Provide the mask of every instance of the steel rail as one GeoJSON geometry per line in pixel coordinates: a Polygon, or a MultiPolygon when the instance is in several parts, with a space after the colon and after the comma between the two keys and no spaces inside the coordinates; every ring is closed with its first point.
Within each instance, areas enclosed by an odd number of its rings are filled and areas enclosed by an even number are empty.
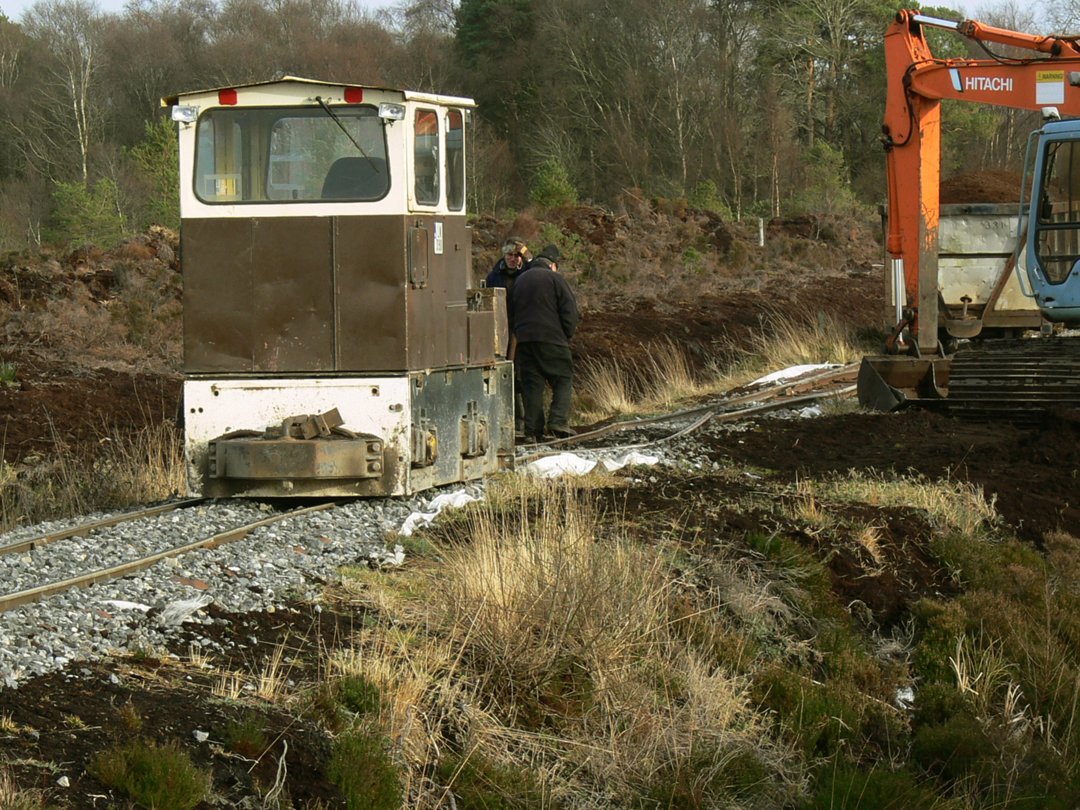
{"type": "Polygon", "coordinates": [[[294,510],[240,526],[202,539],[123,563],[75,577],[0,596],[0,613],[5,611],[77,587],[85,587],[104,581],[117,578],[149,567],[164,559],[202,548],[212,548],[242,539],[256,529],[293,517],[330,508],[335,504],[331,502],[294,510]]]}
{"type": "Polygon", "coordinates": [[[192,506],[205,502],[206,498],[191,498],[147,508],[85,523],[66,529],[46,533],[5,545],[0,546],[0,556],[29,550],[71,537],[83,536],[99,528],[103,528],[192,506]]]}
{"type": "Polygon", "coordinates": [[[855,392],[855,386],[846,386],[839,389],[797,397],[784,397],[776,400],[777,404],[772,407],[763,406],[725,410],[730,407],[774,398],[782,397],[784,393],[838,380],[857,372],[858,364],[849,364],[839,368],[831,369],[801,378],[787,381],[759,390],[705,405],[664,414],[658,416],[613,423],[594,430],[568,437],[555,439],[536,446],[541,447],[560,447],[599,437],[612,432],[619,432],[706,413],[723,420],[737,419],[752,414],[785,407],[789,404],[835,396],[842,396],[855,392]]]}
{"type": "MultiPolygon", "coordinates": [[[[603,449],[621,451],[638,449],[674,440],[695,431],[711,421],[735,421],[757,414],[781,409],[806,402],[811,402],[826,398],[847,396],[856,392],[857,386],[853,384],[840,388],[776,400],[758,405],[730,411],[718,412],[709,409],[690,425],[676,432],[648,442],[608,447],[603,449]]],[[[539,448],[551,448],[609,432],[604,430],[558,440],[542,445],[535,445],[539,448]]],[[[553,454],[552,450],[540,449],[518,459],[518,463],[528,463],[553,454]]],[[[652,419],[619,424],[628,428],[669,421],[672,417],[667,415],[652,419]]],[[[703,409],[697,409],[692,412],[686,412],[680,415],[693,415],[703,409]]]]}

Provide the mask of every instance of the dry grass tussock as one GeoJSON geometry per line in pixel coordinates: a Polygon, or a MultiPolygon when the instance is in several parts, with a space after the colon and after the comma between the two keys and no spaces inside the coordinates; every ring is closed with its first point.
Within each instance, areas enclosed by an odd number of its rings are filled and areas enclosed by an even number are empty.
{"type": "Polygon", "coordinates": [[[884,507],[907,507],[924,510],[938,523],[960,535],[974,538],[987,536],[1001,526],[1001,519],[996,510],[994,496],[987,497],[980,486],[961,481],[940,480],[931,482],[920,478],[853,471],[846,476],[813,483],[814,487],[822,497],[861,502],[884,507]]]}
{"type": "Polygon", "coordinates": [[[785,314],[778,312],[762,319],[759,331],[755,333],[750,354],[760,359],[768,369],[778,369],[801,364],[829,363],[846,364],[858,361],[866,352],[867,347],[861,346],[851,328],[822,313],[812,320],[796,320],[785,314]]]}
{"type": "Polygon", "coordinates": [[[627,368],[617,361],[603,362],[592,361],[584,363],[576,389],[578,400],[577,413],[587,422],[592,417],[599,419],[614,415],[657,410],[673,407],[677,403],[716,390],[708,379],[695,377],[690,360],[685,351],[668,338],[647,346],[644,361],[640,367],[632,369],[627,368]]]}
{"type": "MultiPolygon", "coordinates": [[[[414,772],[453,751],[457,767],[445,777],[451,781],[483,765],[521,774],[522,783],[534,781],[551,806],[584,807],[626,802],[643,795],[698,795],[707,807],[737,800],[747,790],[780,803],[798,792],[801,776],[784,751],[771,740],[765,716],[755,712],[745,681],[719,667],[679,631],[687,613],[676,609],[668,554],[602,531],[598,516],[573,483],[548,483],[538,498],[536,481],[526,483],[512,508],[507,497],[478,505],[452,523],[440,560],[414,595],[409,619],[366,631],[352,652],[335,658],[338,672],[361,672],[389,697],[383,722],[414,772]]],[[[419,806],[434,806],[440,795],[431,795],[419,806]]]]}
{"type": "Polygon", "coordinates": [[[0,770],[0,808],[7,810],[41,810],[48,806],[45,792],[37,789],[20,789],[6,770],[0,770]]]}
{"type": "MultiPolygon", "coordinates": [[[[230,700],[237,700],[245,696],[254,697],[265,701],[285,703],[293,696],[292,681],[293,673],[288,662],[295,651],[287,637],[286,640],[276,645],[264,661],[245,672],[235,670],[219,672],[212,691],[215,696],[230,700]]],[[[197,661],[193,658],[191,663],[198,668],[212,668],[211,663],[204,658],[197,661]]]]}
{"type": "Polygon", "coordinates": [[[644,362],[637,368],[627,368],[616,361],[583,363],[575,389],[577,397],[576,412],[581,421],[590,422],[621,415],[670,409],[695,398],[714,395],[748,383],[763,373],[796,365],[826,363],[847,364],[857,361],[866,351],[850,328],[823,314],[813,321],[799,320],[777,313],[763,320],[748,349],[734,358],[715,358],[700,372],[685,351],[668,338],[646,346],[644,362]]]}
{"type": "Polygon", "coordinates": [[[90,459],[74,457],[57,435],[55,452],[47,459],[34,465],[19,466],[0,463],[0,532],[19,525],[160,500],[185,490],[182,434],[171,422],[164,422],[128,433],[115,432],[101,440],[97,453],[90,459]]]}

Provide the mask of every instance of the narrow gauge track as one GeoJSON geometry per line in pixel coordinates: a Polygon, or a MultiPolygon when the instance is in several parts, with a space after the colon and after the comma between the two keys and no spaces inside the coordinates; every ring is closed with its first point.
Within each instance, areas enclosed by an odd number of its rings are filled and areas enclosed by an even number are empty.
{"type": "Polygon", "coordinates": [[[65,529],[48,532],[0,546],[0,556],[24,552],[65,539],[73,537],[85,536],[96,530],[173,511],[177,509],[191,507],[206,502],[201,498],[191,498],[146,508],[80,524],[65,529]]]}
{"type": "MultiPolygon", "coordinates": [[[[242,539],[256,529],[298,516],[331,508],[332,502],[293,510],[247,523],[195,540],[137,556],[131,559],[100,567],[82,574],[53,581],[40,582],[31,587],[0,595],[0,613],[20,606],[74,588],[88,586],[145,569],[163,560],[199,549],[209,549],[242,539]]],[[[193,507],[206,503],[206,499],[188,499],[89,522],[64,529],[39,535],[0,547],[0,555],[20,554],[73,537],[84,537],[95,531],[151,518],[176,510],[193,507]]]]}
{"type": "MultiPolygon", "coordinates": [[[[693,419],[690,425],[657,441],[669,440],[692,432],[711,420],[734,421],[768,411],[793,407],[825,398],[848,396],[854,391],[855,364],[810,375],[797,380],[782,382],[739,394],[727,396],[704,405],[661,415],[615,423],[565,439],[560,439],[526,449],[527,456],[523,460],[541,455],[548,449],[595,440],[616,432],[652,426],[681,419],[693,419]]],[[[209,549],[244,538],[255,530],[287,519],[330,508],[333,503],[323,503],[270,516],[191,541],[135,555],[131,558],[96,566],[84,573],[52,580],[38,578],[31,586],[0,595],[0,613],[75,588],[85,587],[146,569],[163,560],[199,549],[209,549]]],[[[199,507],[209,502],[205,499],[187,499],[97,520],[15,541],[0,547],[0,558],[11,555],[24,555],[36,549],[102,531],[102,546],[109,545],[108,528],[156,518],[171,512],[199,507]]]]}
{"type": "Polygon", "coordinates": [[[599,440],[612,433],[630,431],[688,418],[697,417],[689,426],[666,438],[672,439],[694,431],[710,421],[736,421],[766,412],[794,407],[831,398],[843,398],[852,396],[856,390],[855,380],[859,365],[854,363],[814,373],[794,380],[783,381],[741,393],[731,394],[703,405],[650,417],[620,421],[572,436],[534,445],[525,460],[543,455],[549,450],[599,440]]]}

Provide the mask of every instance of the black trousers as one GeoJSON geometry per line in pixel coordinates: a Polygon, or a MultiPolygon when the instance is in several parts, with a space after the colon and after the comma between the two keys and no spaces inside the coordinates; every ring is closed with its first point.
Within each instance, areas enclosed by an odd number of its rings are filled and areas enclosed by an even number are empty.
{"type": "Polygon", "coordinates": [[[546,422],[547,431],[567,426],[572,392],[572,356],[569,347],[556,344],[536,342],[524,342],[517,345],[516,359],[520,366],[525,412],[525,436],[540,438],[545,432],[544,403],[545,386],[550,385],[552,390],[551,406],[546,422]]]}

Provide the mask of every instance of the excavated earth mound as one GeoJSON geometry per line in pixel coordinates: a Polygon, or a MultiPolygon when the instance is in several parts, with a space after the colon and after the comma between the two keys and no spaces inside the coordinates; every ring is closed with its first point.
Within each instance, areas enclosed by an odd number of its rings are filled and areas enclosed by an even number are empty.
{"type": "Polygon", "coordinates": [[[1008,171],[983,170],[954,176],[942,182],[940,190],[940,203],[945,204],[974,203],[990,203],[1003,204],[1019,202],[1022,183],[1022,177],[1019,173],[1008,171]]]}

